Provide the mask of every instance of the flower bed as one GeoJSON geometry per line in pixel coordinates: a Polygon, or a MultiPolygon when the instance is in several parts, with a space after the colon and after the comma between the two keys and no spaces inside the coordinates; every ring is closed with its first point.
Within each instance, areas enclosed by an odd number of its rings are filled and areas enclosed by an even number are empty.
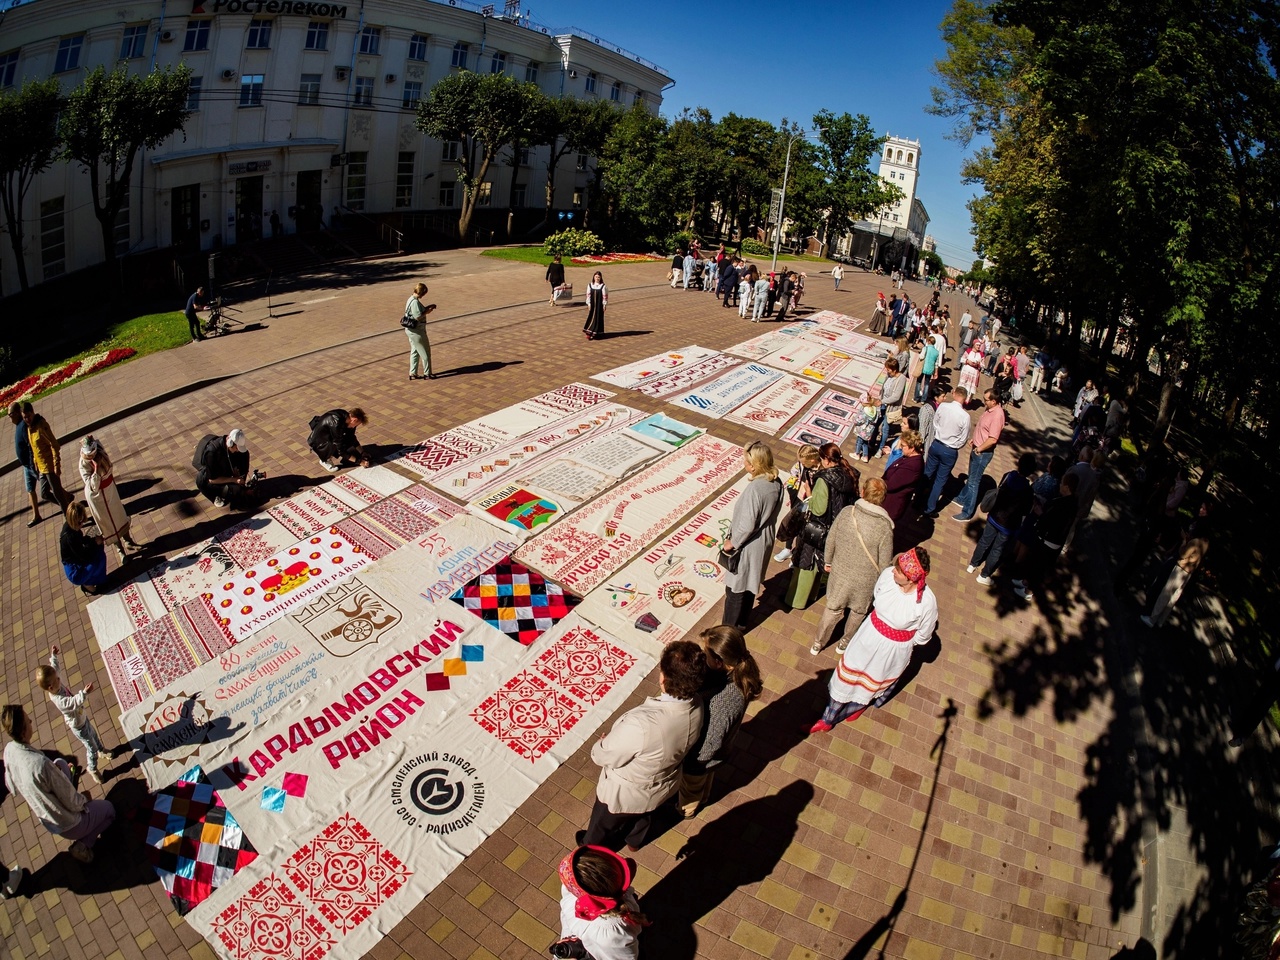
{"type": "Polygon", "coordinates": [[[607,254],[573,257],[571,261],[574,265],[597,265],[626,262],[655,262],[662,261],[668,258],[647,254],[618,253],[611,253],[607,254]]]}
{"type": "Polygon", "coordinates": [[[133,348],[114,348],[106,352],[70,362],[62,367],[39,375],[31,375],[0,391],[0,406],[7,406],[33,397],[67,381],[87,376],[134,356],[136,352],[133,348]]]}

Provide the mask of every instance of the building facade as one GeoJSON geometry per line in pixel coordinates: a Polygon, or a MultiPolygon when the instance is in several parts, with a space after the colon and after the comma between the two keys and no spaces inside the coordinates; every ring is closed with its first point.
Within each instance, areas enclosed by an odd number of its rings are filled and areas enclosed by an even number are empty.
{"type": "MultiPolygon", "coordinates": [[[[349,0],[190,0],[190,5],[148,0],[108,7],[71,0],[27,0],[0,15],[0,89],[16,89],[27,78],[57,77],[67,92],[95,67],[120,65],[139,74],[184,63],[193,73],[186,130],[136,158],[128,205],[116,224],[116,253],[169,246],[185,252],[216,249],[269,236],[276,221],[284,233],[317,228],[337,214],[445,214],[462,206],[455,162],[460,145],[426,138],[414,125],[418,102],[440,78],[461,70],[501,73],[536,83],[547,95],[604,98],[625,109],[639,103],[656,114],[671,80],[659,66],[577,28],[558,32],[520,15],[518,1],[497,9],[459,0],[349,0]]],[[[77,164],[57,162],[35,181],[24,204],[25,259],[32,283],[98,263],[103,259],[101,231],[93,215],[87,178],[77,164]]],[[[513,185],[511,166],[498,158],[480,189],[479,207],[544,209],[549,147],[522,150],[513,185]]],[[[570,155],[557,170],[553,207],[570,212],[584,205],[590,158],[570,155]]],[[[13,250],[0,243],[0,279],[6,292],[17,287],[13,250]]]]}
{"type": "Polygon", "coordinates": [[[915,268],[924,245],[929,218],[927,211],[918,196],[921,150],[919,141],[888,135],[879,157],[879,175],[882,181],[897,187],[903,196],[870,218],[857,223],[853,232],[844,236],[836,246],[836,252],[846,256],[869,260],[887,270],[915,268]],[[886,262],[886,254],[892,252],[892,262],[886,262]]]}

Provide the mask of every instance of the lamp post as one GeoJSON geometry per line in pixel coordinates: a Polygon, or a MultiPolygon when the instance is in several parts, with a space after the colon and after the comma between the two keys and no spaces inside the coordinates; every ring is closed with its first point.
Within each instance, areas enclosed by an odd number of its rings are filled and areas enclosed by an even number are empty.
{"type": "Polygon", "coordinates": [[[784,176],[779,203],[778,221],[776,225],[776,230],[771,267],[771,272],[776,272],[776,267],[782,230],[783,228],[785,204],[791,151],[795,141],[806,137],[806,132],[801,130],[789,138],[784,169],[784,176]]]}

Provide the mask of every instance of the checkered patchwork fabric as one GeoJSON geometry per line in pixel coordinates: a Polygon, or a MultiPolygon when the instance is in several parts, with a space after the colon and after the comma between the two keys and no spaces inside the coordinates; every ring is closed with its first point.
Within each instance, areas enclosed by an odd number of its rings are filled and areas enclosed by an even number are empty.
{"type": "Polygon", "coordinates": [[[184,915],[256,858],[258,853],[199,767],[195,767],[172,785],[154,794],[151,805],[140,808],[139,817],[145,827],[149,858],[179,915],[184,915]]]}
{"type": "Polygon", "coordinates": [[[544,632],[565,617],[581,600],[540,574],[511,560],[509,556],[452,594],[450,598],[520,643],[529,646],[544,632]]]}

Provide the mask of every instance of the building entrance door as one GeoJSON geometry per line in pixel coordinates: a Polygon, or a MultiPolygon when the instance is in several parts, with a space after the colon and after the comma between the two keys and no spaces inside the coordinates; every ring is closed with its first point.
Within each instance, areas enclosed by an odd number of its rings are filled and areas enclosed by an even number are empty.
{"type": "Polygon", "coordinates": [[[296,213],[297,229],[301,232],[312,232],[320,229],[323,212],[322,196],[321,191],[323,170],[306,170],[297,173],[296,213]]]}
{"type": "Polygon", "coordinates": [[[191,184],[174,188],[171,192],[171,241],[173,246],[183,251],[199,251],[200,244],[199,184],[191,184]]]}
{"type": "Polygon", "coordinates": [[[236,179],[236,209],[237,243],[243,243],[261,240],[263,236],[263,176],[252,176],[236,179]]]}

